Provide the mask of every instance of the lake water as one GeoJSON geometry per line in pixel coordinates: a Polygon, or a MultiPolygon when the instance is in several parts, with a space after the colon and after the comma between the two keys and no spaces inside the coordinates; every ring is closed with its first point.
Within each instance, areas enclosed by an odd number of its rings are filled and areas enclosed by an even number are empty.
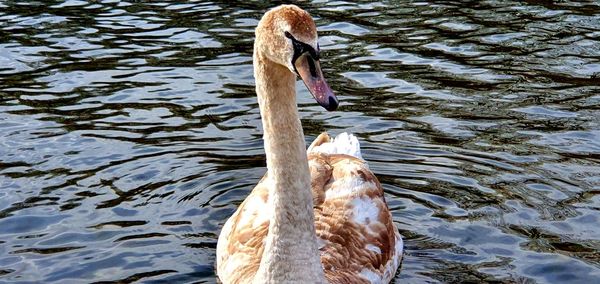
{"type": "MultiPolygon", "coordinates": [[[[240,2],[92,1],[0,1],[0,283],[82,283],[105,281],[156,283],[215,282],[215,248],[219,229],[265,172],[262,133],[252,71],[253,30],[264,11],[278,3],[240,2]]],[[[457,282],[592,283],[600,278],[600,2],[593,1],[497,1],[472,1],[308,2],[300,4],[314,16],[319,29],[323,71],[342,104],[337,112],[327,112],[316,104],[302,83],[298,81],[298,100],[307,142],[326,130],[333,134],[350,130],[360,138],[364,156],[382,183],[396,223],[405,240],[406,254],[395,283],[457,282]]]]}

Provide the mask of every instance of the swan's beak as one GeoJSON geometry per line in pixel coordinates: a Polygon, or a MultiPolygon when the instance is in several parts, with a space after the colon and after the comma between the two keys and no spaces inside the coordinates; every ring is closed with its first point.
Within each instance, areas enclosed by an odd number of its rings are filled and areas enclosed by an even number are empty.
{"type": "Polygon", "coordinates": [[[338,101],[332,90],[328,85],[323,76],[320,66],[319,61],[312,58],[308,52],[306,52],[297,58],[294,63],[297,73],[298,73],[308,89],[318,103],[328,111],[334,111],[338,106],[338,101]]]}

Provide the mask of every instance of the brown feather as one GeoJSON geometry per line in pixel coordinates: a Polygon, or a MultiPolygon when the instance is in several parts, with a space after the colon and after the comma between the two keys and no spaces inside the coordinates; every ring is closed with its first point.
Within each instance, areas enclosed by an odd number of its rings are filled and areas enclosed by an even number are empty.
{"type": "MultiPolygon", "coordinates": [[[[381,186],[377,179],[367,167],[364,161],[349,155],[313,153],[309,152],[308,156],[312,180],[311,184],[314,203],[315,226],[318,237],[322,243],[320,249],[321,259],[327,280],[331,283],[371,283],[360,273],[366,269],[371,273],[380,276],[382,281],[388,281],[394,275],[386,275],[394,272],[401,259],[396,248],[396,242],[399,236],[384,198],[381,186]],[[363,223],[356,219],[355,201],[375,206],[367,210],[374,210],[378,213],[374,219],[365,218],[363,223]],[[357,185],[352,188],[343,188],[350,184],[357,185]]],[[[269,222],[264,210],[268,196],[268,185],[264,177],[226,224],[223,230],[229,232],[225,237],[227,253],[221,253],[222,258],[219,262],[220,269],[227,278],[228,283],[246,283],[252,280],[258,268],[262,256],[263,242],[268,232],[269,222]]]]}

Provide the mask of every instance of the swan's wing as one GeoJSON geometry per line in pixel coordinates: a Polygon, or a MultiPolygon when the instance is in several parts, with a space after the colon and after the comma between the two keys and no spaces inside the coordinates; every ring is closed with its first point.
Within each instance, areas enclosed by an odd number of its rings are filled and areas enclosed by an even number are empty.
{"type": "Polygon", "coordinates": [[[264,209],[267,205],[268,195],[267,180],[265,176],[256,186],[250,194],[227,221],[223,227],[218,239],[217,248],[217,272],[220,279],[223,283],[250,283],[254,278],[260,264],[261,257],[263,253],[264,241],[268,231],[269,221],[269,217],[264,209]]]}
{"type": "Polygon", "coordinates": [[[393,222],[392,217],[385,202],[381,185],[362,159],[343,154],[329,154],[314,152],[308,154],[312,180],[312,187],[315,205],[315,224],[320,243],[321,259],[328,281],[334,283],[387,283],[393,278],[402,258],[403,245],[402,240],[393,222]]]}

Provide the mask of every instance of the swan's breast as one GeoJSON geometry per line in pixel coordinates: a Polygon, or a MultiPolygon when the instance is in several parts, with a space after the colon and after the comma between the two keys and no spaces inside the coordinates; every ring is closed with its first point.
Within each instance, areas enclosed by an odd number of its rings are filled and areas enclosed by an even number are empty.
{"type": "Polygon", "coordinates": [[[265,210],[268,198],[268,189],[264,177],[224,225],[217,244],[217,268],[220,280],[224,283],[251,283],[259,267],[264,248],[264,242],[268,231],[269,221],[268,210],[265,210]]]}

